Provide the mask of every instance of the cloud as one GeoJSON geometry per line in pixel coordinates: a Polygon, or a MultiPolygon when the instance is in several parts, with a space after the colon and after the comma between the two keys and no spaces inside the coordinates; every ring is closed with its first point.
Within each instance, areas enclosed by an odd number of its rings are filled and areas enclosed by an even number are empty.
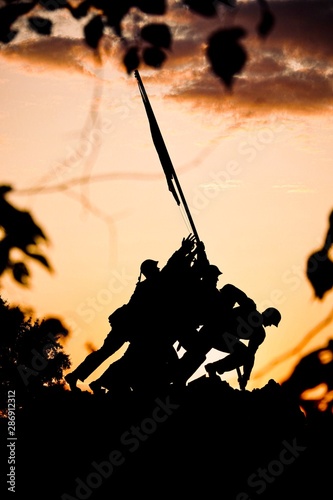
{"type": "MultiPolygon", "coordinates": [[[[233,112],[242,110],[252,114],[282,110],[304,113],[329,110],[333,103],[332,78],[333,45],[332,40],[333,12],[331,0],[271,0],[269,5],[275,17],[276,22],[273,30],[266,39],[260,39],[255,31],[261,16],[257,1],[239,2],[236,9],[225,8],[221,3],[219,17],[205,18],[180,8],[173,8],[167,18],[161,20],[169,23],[174,39],[166,64],[159,70],[148,71],[144,81],[166,86],[166,97],[187,102],[189,106],[204,107],[214,111],[233,112]],[[222,82],[212,73],[205,55],[208,37],[215,30],[231,26],[241,26],[247,30],[247,36],[241,41],[248,54],[248,60],[244,71],[236,77],[232,91],[228,92],[222,82]]],[[[32,65],[38,67],[40,71],[54,70],[73,71],[96,77],[100,61],[110,61],[125,72],[125,68],[121,68],[122,53],[112,36],[105,36],[101,57],[98,61],[93,51],[89,49],[81,39],[57,36],[29,40],[4,47],[0,53],[0,58],[25,64],[30,70],[32,65]]]]}
{"type": "MultiPolygon", "coordinates": [[[[184,29],[188,36],[175,46],[174,54],[179,63],[175,60],[168,65],[170,71],[178,69],[177,85],[171,96],[193,102],[197,106],[213,106],[217,109],[224,110],[253,107],[253,114],[257,111],[286,109],[299,112],[324,111],[333,104],[332,82],[332,73],[333,48],[332,39],[333,11],[331,2],[318,0],[280,1],[276,0],[269,3],[276,20],[275,28],[265,40],[259,38],[255,30],[260,17],[257,2],[242,3],[234,15],[224,20],[227,25],[242,26],[247,30],[247,36],[242,43],[249,55],[245,70],[236,77],[232,93],[228,93],[221,82],[212,73],[204,56],[204,45],[198,41],[197,34],[203,26],[199,21],[191,26],[193,38],[191,42],[191,31],[188,24],[184,29]],[[183,62],[192,52],[192,64],[183,62]]],[[[170,79],[177,77],[170,74],[170,79]]]]}
{"type": "Polygon", "coordinates": [[[0,52],[0,57],[8,62],[19,63],[28,71],[34,69],[42,72],[58,70],[63,71],[73,71],[90,76],[94,74],[94,70],[98,65],[98,61],[93,51],[88,48],[82,40],[69,38],[57,37],[51,37],[44,39],[39,39],[27,40],[18,44],[7,45],[0,52]]]}
{"type": "Polygon", "coordinates": [[[332,29],[333,17],[332,2],[329,0],[290,0],[280,1],[276,0],[269,3],[273,12],[277,19],[276,26],[271,35],[271,43],[280,45],[286,42],[290,51],[298,52],[305,57],[308,56],[312,58],[326,59],[333,60],[332,29]]]}
{"type": "Polygon", "coordinates": [[[272,186],[276,189],[279,189],[284,191],[288,193],[295,193],[302,194],[315,193],[314,189],[304,185],[296,184],[278,184],[280,185],[276,185],[272,186]]]}
{"type": "Polygon", "coordinates": [[[241,182],[240,180],[230,179],[226,179],[225,182],[212,183],[208,183],[199,185],[199,188],[205,191],[212,191],[212,189],[215,193],[217,190],[222,191],[238,188],[240,187],[241,182]]]}

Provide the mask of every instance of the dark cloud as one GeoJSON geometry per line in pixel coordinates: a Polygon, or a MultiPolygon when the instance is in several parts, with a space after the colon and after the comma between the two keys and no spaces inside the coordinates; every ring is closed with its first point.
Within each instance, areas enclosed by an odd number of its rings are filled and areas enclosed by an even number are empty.
{"type": "MultiPolygon", "coordinates": [[[[253,107],[260,110],[289,109],[302,112],[324,110],[333,103],[332,83],[333,37],[333,9],[331,0],[276,0],[268,2],[276,22],[273,30],[264,40],[255,32],[261,17],[258,1],[240,2],[235,10],[221,6],[220,16],[208,19],[176,7],[165,21],[170,23],[174,40],[165,65],[162,70],[151,71],[145,78],[160,85],[162,80],[168,87],[168,97],[182,99],[197,107],[209,105],[211,109],[245,107],[253,107]],[[209,36],[215,30],[232,26],[240,26],[246,29],[247,35],[241,42],[247,51],[248,59],[245,69],[235,80],[232,92],[228,92],[221,81],[211,72],[205,55],[209,36]]],[[[0,56],[9,59],[37,64],[46,70],[60,69],[94,75],[93,66],[96,62],[93,52],[87,48],[82,40],[67,38],[51,37],[47,39],[33,40],[7,46],[1,51],[0,56]]],[[[112,40],[106,37],[103,47],[108,47],[107,54],[103,54],[101,59],[112,61],[120,67],[122,54],[112,40]]]]}
{"type": "MultiPolygon", "coordinates": [[[[267,110],[286,108],[301,112],[324,110],[333,103],[332,83],[333,37],[333,15],[332,2],[328,1],[299,0],[301,1],[280,1],[268,2],[277,22],[270,35],[265,39],[260,39],[255,31],[260,18],[259,5],[255,2],[240,4],[238,10],[225,18],[225,24],[244,27],[247,31],[247,38],[242,42],[248,53],[248,61],[244,72],[236,78],[232,93],[228,93],[221,82],[211,73],[204,57],[204,46],[198,43],[198,37],[194,36],[192,42],[189,26],[185,28],[188,38],[176,46],[174,54],[181,64],[192,51],[192,65],[183,65],[183,73],[178,74],[176,92],[173,96],[195,102],[198,107],[208,105],[223,109],[227,107],[254,106],[254,109],[267,110]]],[[[200,20],[191,26],[194,33],[200,31],[200,20]]],[[[170,69],[177,68],[177,61],[170,63],[170,69]]]]}
{"type": "Polygon", "coordinates": [[[83,40],[58,37],[51,37],[46,39],[39,39],[29,40],[16,44],[8,45],[1,50],[0,57],[8,61],[29,64],[30,67],[37,66],[42,71],[58,70],[67,71],[74,71],[88,75],[92,74],[90,67],[99,63],[93,52],[85,44],[83,40]]]}
{"type": "MultiPolygon", "coordinates": [[[[331,0],[276,0],[268,2],[276,20],[275,26],[269,37],[269,44],[272,46],[280,46],[286,43],[288,44],[288,49],[292,51],[301,51],[303,55],[322,58],[333,58],[333,12],[331,0]]],[[[240,10],[237,19],[240,23],[243,23],[250,27],[256,25],[256,14],[254,6],[250,4],[244,4],[240,10]]]]}

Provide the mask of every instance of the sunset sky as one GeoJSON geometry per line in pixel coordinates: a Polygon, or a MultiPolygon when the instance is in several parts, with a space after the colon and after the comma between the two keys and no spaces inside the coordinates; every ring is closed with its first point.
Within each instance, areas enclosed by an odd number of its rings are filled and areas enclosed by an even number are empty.
{"type": "MultiPolygon", "coordinates": [[[[299,356],[324,345],[333,334],[331,325],[319,332],[300,353],[268,370],[270,363],[299,344],[306,335],[330,313],[332,306],[332,293],[328,292],[321,301],[317,299],[305,275],[307,256],[322,245],[328,226],[328,217],[333,207],[332,185],[333,79],[333,10],[331,1],[279,1],[268,2],[276,18],[276,25],[267,39],[259,39],[255,30],[259,17],[258,3],[239,2],[237,10],[221,8],[217,19],[206,19],[182,10],[177,1],[170,2],[169,22],[174,36],[174,42],[167,61],[160,71],[141,66],[140,73],[209,260],[223,271],[218,284],[233,283],[254,299],[260,311],[269,306],[276,306],[283,316],[279,328],[268,327],[266,341],[259,349],[249,388],[260,387],[271,378],[281,381],[289,374],[299,356]],[[236,79],[231,93],[210,71],[205,58],[205,41],[214,30],[228,26],[243,26],[248,32],[242,43],[249,54],[245,70],[236,79]]],[[[11,303],[32,308],[38,317],[60,316],[72,332],[65,345],[74,369],[88,352],[89,346],[99,347],[109,330],[108,315],[129,300],[137,281],[141,262],[147,258],[158,260],[161,268],[190,230],[169,191],[151,138],[147,119],[135,78],[127,75],[111,35],[106,35],[101,44],[101,64],[97,63],[92,52],[80,39],[81,28],[63,10],[56,17],[60,22],[52,37],[38,37],[21,32],[14,44],[0,47],[1,119],[0,123],[1,183],[13,185],[14,191],[7,197],[16,207],[29,210],[47,234],[50,244],[43,248],[55,271],[50,274],[37,264],[31,264],[31,285],[26,290],[7,277],[2,281],[2,296],[11,303]]],[[[237,388],[236,371],[225,377],[237,388]]],[[[220,354],[212,350],[207,360],[217,359],[220,354]]],[[[107,367],[106,362],[88,381],[92,380],[107,367]]]]}

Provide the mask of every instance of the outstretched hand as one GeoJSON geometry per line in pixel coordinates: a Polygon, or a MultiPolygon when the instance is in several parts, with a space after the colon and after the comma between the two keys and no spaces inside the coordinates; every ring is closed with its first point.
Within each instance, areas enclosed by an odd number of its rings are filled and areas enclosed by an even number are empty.
{"type": "Polygon", "coordinates": [[[182,249],[187,253],[191,252],[193,249],[195,245],[195,241],[196,239],[194,235],[192,234],[190,234],[187,238],[183,238],[182,243],[182,249]]]}

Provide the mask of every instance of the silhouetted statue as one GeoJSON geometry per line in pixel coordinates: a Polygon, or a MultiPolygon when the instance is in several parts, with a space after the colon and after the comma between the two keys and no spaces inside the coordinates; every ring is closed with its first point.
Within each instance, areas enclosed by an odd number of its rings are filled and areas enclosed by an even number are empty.
{"type": "MultiPolygon", "coordinates": [[[[112,396],[125,396],[133,392],[148,394],[155,393],[160,389],[169,386],[173,371],[174,364],[178,362],[178,357],[175,350],[170,343],[164,340],[155,342],[144,337],[140,339],[138,335],[138,339],[131,339],[128,348],[122,357],[110,365],[97,380],[90,383],[91,388],[95,394],[103,393],[105,389],[109,390],[112,396]]],[[[160,334],[157,330],[156,335],[160,334]]]]}
{"type": "Polygon", "coordinates": [[[329,256],[329,251],[332,247],[333,243],[333,210],[329,217],[329,227],[323,246],[308,258],[306,274],[313,287],[316,296],[320,299],[333,287],[333,263],[329,256]]]}
{"type": "Polygon", "coordinates": [[[128,340],[129,330],[131,327],[131,317],[126,314],[126,305],[119,308],[112,314],[108,318],[111,328],[101,347],[97,350],[89,354],[75,370],[65,376],[65,380],[69,384],[72,391],[78,391],[79,389],[76,384],[78,380],[83,381],[92,373],[109,357],[120,349],[128,340]]]}
{"type": "MultiPolygon", "coordinates": [[[[217,281],[217,276],[222,273],[214,266],[210,265],[201,242],[195,247],[194,239],[192,235],[183,241],[181,249],[172,256],[173,264],[169,266],[168,272],[163,276],[164,267],[160,272],[155,261],[145,261],[142,271],[148,269],[149,276],[144,282],[139,281],[138,288],[130,302],[137,305],[136,327],[130,340],[130,344],[124,356],[105,371],[100,378],[89,385],[96,393],[102,387],[119,392],[118,381],[122,379],[119,386],[124,391],[129,389],[136,390],[144,387],[147,393],[149,387],[154,390],[158,387],[162,387],[175,382],[178,371],[179,359],[173,345],[178,342],[179,347],[188,348],[198,334],[197,329],[200,324],[202,307],[194,307],[194,298],[197,298],[197,289],[204,285],[205,292],[209,291],[205,282],[213,279],[214,288],[217,281]]],[[[203,294],[200,296],[208,302],[209,295],[203,294]]]]}
{"type": "Polygon", "coordinates": [[[216,376],[216,373],[221,374],[243,366],[243,373],[239,378],[239,384],[241,389],[245,389],[253,368],[255,359],[255,355],[259,347],[264,341],[266,336],[265,327],[273,325],[277,327],[281,319],[281,315],[278,310],[272,307],[268,308],[261,313],[256,310],[244,313],[240,306],[233,309],[232,314],[227,322],[228,328],[213,345],[216,349],[230,354],[223,359],[206,365],[205,369],[210,376],[216,376]],[[248,339],[248,344],[247,346],[238,339],[248,339]]]}
{"type": "Polygon", "coordinates": [[[145,393],[149,390],[167,386],[175,382],[178,371],[179,359],[173,346],[178,341],[178,349],[183,346],[186,350],[198,334],[197,328],[202,322],[204,308],[207,315],[207,308],[211,297],[207,283],[211,281],[215,289],[218,275],[221,274],[217,267],[209,264],[202,242],[194,249],[194,240],[191,235],[187,240],[183,241],[181,252],[174,254],[174,263],[172,267],[172,272],[168,271],[163,279],[160,279],[163,271],[159,271],[156,261],[147,260],[142,265],[142,272],[146,272],[146,280],[141,283],[130,302],[137,305],[138,310],[136,328],[140,333],[134,333],[130,340],[130,345],[122,358],[111,365],[102,375],[99,379],[91,383],[90,387],[97,393],[103,387],[118,393],[119,391],[138,390],[145,387],[145,393]],[[204,307],[199,303],[194,308],[194,299],[198,298],[197,291],[202,286],[204,292],[200,295],[202,303],[207,303],[204,307]]]}
{"type": "Polygon", "coordinates": [[[282,385],[283,388],[295,396],[301,398],[302,393],[308,389],[312,389],[322,384],[326,384],[328,392],[329,391],[333,390],[333,339],[330,339],[327,345],[312,352],[302,358],[296,366],[290,376],[282,385]]]}
{"type": "MultiPolygon", "coordinates": [[[[166,367],[170,361],[178,358],[172,346],[177,335],[173,331],[172,326],[174,326],[179,312],[179,297],[186,284],[196,252],[193,234],[184,239],[181,246],[170,258],[165,266],[160,271],[157,261],[147,259],[141,265],[139,278],[135,290],[128,303],[118,309],[108,318],[112,328],[100,349],[88,355],[82,363],[72,372],[66,375],[65,379],[73,391],[78,389],[76,385],[78,380],[84,381],[103,362],[122,347],[127,342],[131,343],[125,353],[126,358],[114,367],[109,369],[100,379],[89,384],[94,392],[100,391],[102,382],[109,380],[114,372],[119,372],[121,366],[135,365],[134,361],[138,356],[142,359],[143,353],[145,353],[145,365],[149,361],[155,365],[159,359],[159,366],[166,367]],[[146,278],[142,282],[142,275],[146,278]]],[[[144,364],[141,360],[142,371],[144,364]]]]}
{"type": "Polygon", "coordinates": [[[205,360],[207,352],[211,349],[210,340],[204,333],[203,325],[207,325],[213,322],[217,310],[221,313],[221,298],[217,285],[219,277],[222,273],[216,265],[210,264],[206,256],[204,246],[202,242],[198,245],[198,270],[197,279],[191,282],[191,288],[186,295],[185,301],[188,313],[187,318],[187,325],[183,325],[183,336],[179,338],[179,344],[178,348],[183,347],[186,351],[175,368],[173,383],[180,385],[184,385],[188,379],[205,360]]]}

